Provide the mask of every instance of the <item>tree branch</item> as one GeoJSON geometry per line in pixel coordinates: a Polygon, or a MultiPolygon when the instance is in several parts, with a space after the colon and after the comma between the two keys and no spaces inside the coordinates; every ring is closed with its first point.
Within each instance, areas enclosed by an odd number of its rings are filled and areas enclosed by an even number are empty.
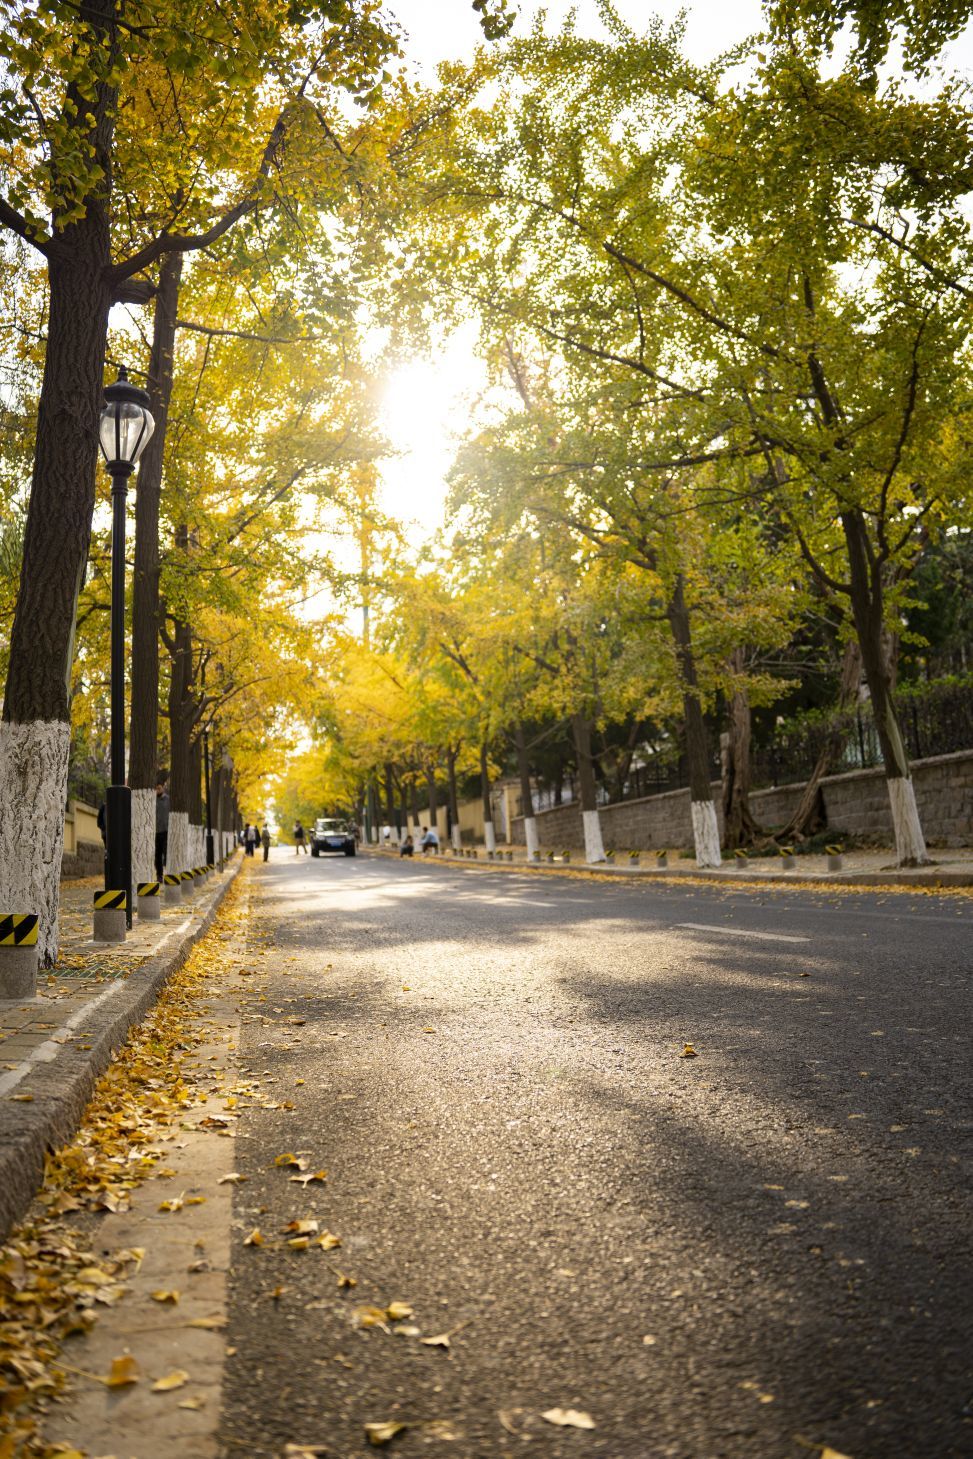
{"type": "Polygon", "coordinates": [[[3,198],[0,196],[0,223],[9,229],[39,252],[45,257],[50,257],[50,241],[38,239],[27,220],[3,198]]]}

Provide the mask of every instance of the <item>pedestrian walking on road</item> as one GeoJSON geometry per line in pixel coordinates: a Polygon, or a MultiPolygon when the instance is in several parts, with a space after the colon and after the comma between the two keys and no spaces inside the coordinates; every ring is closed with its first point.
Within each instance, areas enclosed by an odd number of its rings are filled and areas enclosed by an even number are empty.
{"type": "Polygon", "coordinates": [[[155,867],[157,880],[161,882],[164,876],[168,842],[168,828],[170,812],[170,798],[167,786],[167,773],[159,770],[156,789],[155,828],[155,867]]]}
{"type": "Polygon", "coordinates": [[[253,857],[259,834],[256,826],[246,822],[244,829],[244,838],[245,852],[247,856],[253,857]]]}
{"type": "Polygon", "coordinates": [[[308,852],[305,829],[299,819],[294,823],[293,834],[295,845],[295,854],[299,855],[302,849],[306,855],[308,852]]]}
{"type": "Polygon", "coordinates": [[[271,844],[271,834],[266,823],[263,826],[260,837],[263,849],[263,861],[267,862],[269,858],[269,852],[271,844]]]}

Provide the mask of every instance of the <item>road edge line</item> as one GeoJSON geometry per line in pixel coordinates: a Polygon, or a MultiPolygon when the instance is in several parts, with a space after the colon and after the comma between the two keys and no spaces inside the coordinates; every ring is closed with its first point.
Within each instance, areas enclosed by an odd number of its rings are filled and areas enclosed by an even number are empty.
{"type": "Polygon", "coordinates": [[[60,1147],[76,1134],[98,1078],[106,1070],[114,1052],[125,1043],[132,1029],[144,1020],[170,976],[182,965],[194,945],[210,930],[222,901],[244,865],[242,857],[217,889],[198,923],[193,924],[164,956],[151,956],[128,976],[118,993],[98,1008],[94,1006],[75,1026],[75,1032],[90,1038],[90,1048],[65,1045],[56,1059],[33,1065],[30,1076],[31,1091],[36,1097],[35,1103],[17,1103],[17,1110],[23,1122],[9,1139],[0,1132],[0,1241],[5,1240],[12,1227],[23,1217],[43,1183],[46,1150],[60,1147]],[[105,1010],[102,1021],[95,1017],[88,1028],[88,1015],[105,1010]]]}

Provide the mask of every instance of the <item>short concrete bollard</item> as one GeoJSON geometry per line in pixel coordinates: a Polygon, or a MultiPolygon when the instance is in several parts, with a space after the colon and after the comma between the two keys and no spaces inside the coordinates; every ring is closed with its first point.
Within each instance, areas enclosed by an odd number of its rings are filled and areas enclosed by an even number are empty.
{"type": "Polygon", "coordinates": [[[180,903],[182,899],[181,882],[180,874],[168,873],[164,877],[164,898],[166,905],[180,903]]]}
{"type": "Polygon", "coordinates": [[[35,996],[37,985],[38,951],[37,946],[39,917],[34,914],[0,914],[0,999],[21,999],[35,996]]]}
{"type": "Polygon", "coordinates": [[[161,886],[159,882],[146,882],[137,885],[137,912],[141,920],[161,920],[161,886]]]}
{"type": "Polygon", "coordinates": [[[843,859],[840,847],[834,846],[826,847],[827,863],[827,870],[833,872],[838,872],[842,870],[843,866],[843,859]]]}
{"type": "Polygon", "coordinates": [[[107,889],[94,894],[94,940],[106,942],[124,942],[126,938],[128,895],[124,889],[107,889]]]}
{"type": "Polygon", "coordinates": [[[181,891],[182,900],[187,900],[193,896],[195,891],[195,879],[192,871],[188,870],[180,873],[181,891]]]}

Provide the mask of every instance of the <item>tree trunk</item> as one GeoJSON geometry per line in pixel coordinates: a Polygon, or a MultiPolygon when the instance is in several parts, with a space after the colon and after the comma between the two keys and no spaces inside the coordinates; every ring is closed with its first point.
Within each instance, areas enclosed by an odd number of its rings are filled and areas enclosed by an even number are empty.
{"type": "MultiPolygon", "coordinates": [[[[106,335],[111,301],[109,211],[115,90],[100,83],[93,98],[84,97],[73,82],[66,89],[63,118],[103,171],[98,191],[86,197],[84,217],[54,231],[48,254],[49,312],[32,477],[18,599],[13,622],[0,737],[0,912],[38,914],[38,954],[41,967],[51,967],[57,958],[59,892],[70,741],[70,693],[77,601],[87,562],[94,497],[106,335]]],[[[78,10],[88,34],[84,44],[109,53],[114,45],[114,6],[107,1],[97,11],[85,3],[78,10]]]]}
{"type": "Polygon", "coordinates": [[[203,767],[202,744],[201,737],[197,736],[190,741],[189,814],[190,834],[190,870],[205,862],[205,833],[203,824],[202,771],[203,767]]]}
{"type": "MultiPolygon", "coordinates": [[[[803,790],[798,804],[790,819],[774,839],[785,844],[789,839],[809,836],[827,824],[820,784],[841,752],[845,734],[840,723],[836,723],[827,735],[809,779],[803,790]]],[[[846,646],[843,658],[837,705],[839,717],[856,700],[861,676],[861,652],[856,640],[850,640],[846,646]]]]}
{"type": "Polygon", "coordinates": [[[584,836],[585,858],[587,863],[600,863],[606,861],[598,811],[591,741],[591,722],[586,714],[582,712],[572,716],[571,725],[578,767],[580,799],[584,836]]]}
{"type": "MultiPolygon", "coordinates": [[[[735,688],[731,696],[728,713],[727,752],[722,791],[724,824],[724,845],[729,849],[752,844],[755,838],[764,834],[752,814],[749,799],[752,781],[751,772],[751,709],[748,695],[744,689],[735,688]]],[[[745,665],[743,647],[735,649],[728,662],[731,672],[738,676],[743,674],[745,665]]]]}
{"type": "Polygon", "coordinates": [[[429,817],[430,827],[438,834],[438,796],[435,767],[427,767],[426,774],[427,778],[429,805],[429,817]]]}
{"type": "Polygon", "coordinates": [[[394,827],[397,840],[401,838],[401,829],[395,794],[395,783],[393,767],[391,762],[386,762],[384,768],[384,781],[385,789],[387,822],[390,828],[394,827]]]}
{"type": "Polygon", "coordinates": [[[193,692],[193,666],[191,632],[188,622],[176,621],[173,634],[168,709],[170,735],[170,817],[167,862],[167,871],[178,873],[190,869],[190,812],[192,804],[192,769],[191,738],[196,715],[196,708],[193,692]]]}
{"type": "Polygon", "coordinates": [[[172,386],[174,345],[182,253],[169,254],[163,260],[155,302],[153,336],[147,384],[156,428],[141,457],[137,478],[134,551],[129,782],[132,789],[133,823],[132,846],[134,881],[151,880],[154,873],[154,793],[158,772],[159,664],[158,636],[160,556],[159,549],[159,515],[167,418],[172,386]]]}
{"type": "Polygon", "coordinates": [[[667,615],[676,648],[677,660],[682,683],[685,743],[690,784],[691,812],[696,858],[698,867],[718,867],[721,863],[719,828],[712,793],[705,729],[692,644],[690,618],[685,599],[684,578],[679,574],[667,610],[667,615]]]}
{"type": "Polygon", "coordinates": [[[524,827],[527,861],[535,861],[539,859],[539,838],[534,810],[529,761],[527,751],[525,731],[522,723],[518,722],[514,731],[514,738],[517,755],[521,794],[521,807],[524,827]]]}
{"type": "Polygon", "coordinates": [[[480,747],[481,796],[484,822],[484,837],[485,849],[489,855],[496,851],[496,841],[495,832],[492,816],[492,803],[491,799],[487,747],[485,741],[480,747]]]}
{"type": "Polygon", "coordinates": [[[456,765],[458,750],[451,748],[447,750],[447,773],[448,801],[450,817],[450,838],[454,850],[461,850],[462,841],[459,817],[459,810],[456,765]]]}
{"type": "Polygon", "coordinates": [[[419,818],[419,811],[417,783],[414,774],[409,777],[409,800],[411,811],[411,829],[414,836],[418,833],[420,823],[419,818]]]}
{"type": "Polygon", "coordinates": [[[852,610],[862,658],[862,664],[871,697],[873,716],[882,752],[895,838],[897,863],[904,868],[928,864],[929,860],[918,813],[908,759],[895,707],[893,688],[895,663],[888,650],[881,565],[874,560],[864,517],[858,509],[842,513],[841,520],[849,555],[852,610]]]}

